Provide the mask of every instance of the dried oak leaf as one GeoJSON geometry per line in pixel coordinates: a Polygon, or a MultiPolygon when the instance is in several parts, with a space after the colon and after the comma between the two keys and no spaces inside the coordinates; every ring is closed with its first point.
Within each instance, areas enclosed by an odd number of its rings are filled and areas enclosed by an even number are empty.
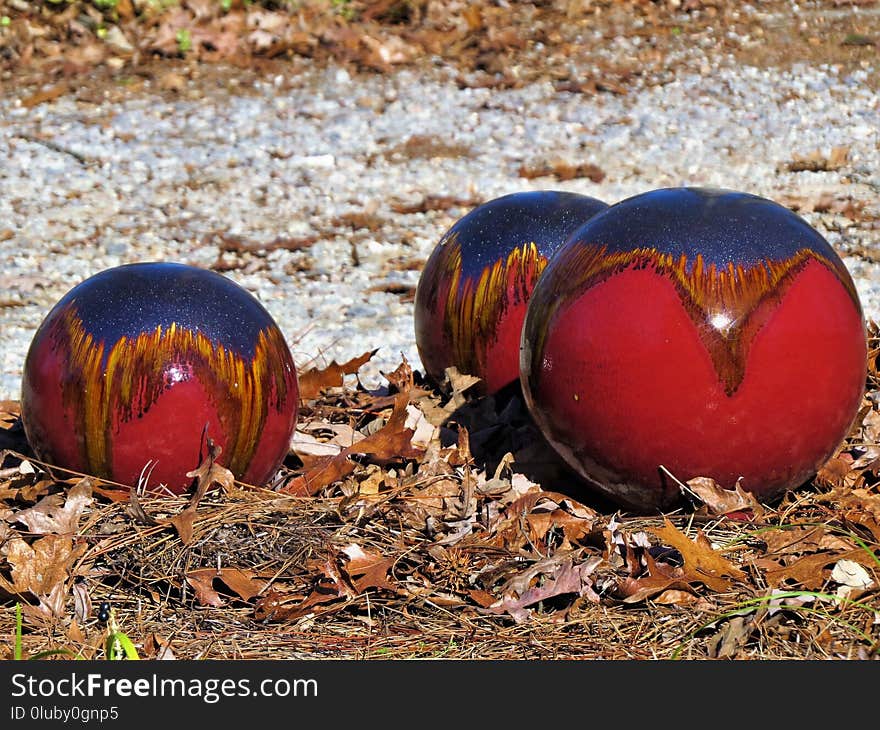
{"type": "Polygon", "coordinates": [[[708,653],[710,658],[734,658],[747,643],[755,627],[755,621],[753,616],[734,616],[708,641],[708,653]]]}
{"type": "MultiPolygon", "coordinates": [[[[672,590],[687,592],[694,592],[685,570],[681,567],[656,562],[650,553],[645,553],[644,557],[646,565],[647,575],[637,578],[627,576],[618,583],[617,592],[625,603],[636,603],[658,594],[662,595],[672,590]]],[[[633,560],[628,560],[628,564],[632,564],[633,560]]]]}
{"type": "Polygon", "coordinates": [[[853,549],[856,545],[828,531],[823,525],[790,526],[786,529],[762,532],[761,536],[766,546],[766,555],[792,555],[812,553],[824,550],[845,551],[853,549]]]}
{"type": "Polygon", "coordinates": [[[190,544],[193,538],[194,521],[199,503],[210,487],[215,483],[227,490],[234,488],[234,475],[230,470],[215,461],[223,449],[216,444],[209,437],[208,442],[208,454],[196,470],[187,472],[186,477],[197,478],[197,485],[196,490],[187,507],[176,515],[165,519],[155,521],[160,524],[169,524],[175,527],[184,546],[190,544]]]}
{"type": "Polygon", "coordinates": [[[706,505],[711,515],[723,515],[740,511],[751,511],[758,519],[763,514],[764,510],[753,494],[742,489],[739,482],[734,485],[734,489],[730,490],[724,488],[713,479],[708,477],[695,477],[686,482],[688,489],[692,492],[706,505]]]}
{"type": "MultiPolygon", "coordinates": [[[[318,606],[329,603],[336,603],[339,608],[346,604],[338,602],[339,595],[336,590],[323,584],[318,584],[308,596],[302,599],[297,603],[288,603],[296,597],[276,591],[270,591],[255,602],[254,616],[257,620],[286,621],[296,620],[310,613],[315,613],[318,606]]],[[[319,612],[324,613],[334,609],[333,607],[327,607],[319,612]]]]}
{"type": "Polygon", "coordinates": [[[265,585],[263,581],[257,579],[253,571],[231,568],[204,568],[186,572],[186,579],[196,592],[196,597],[202,605],[220,606],[226,603],[213,586],[214,580],[219,580],[224,584],[244,601],[249,601],[261,592],[265,585]]]}
{"type": "Polygon", "coordinates": [[[870,568],[876,568],[876,559],[860,547],[841,553],[823,552],[804,556],[787,565],[776,568],[770,567],[764,571],[765,581],[772,587],[779,587],[785,580],[809,590],[817,590],[821,588],[830,574],[829,566],[841,560],[848,560],[862,564],[870,568]]]}
{"type": "Polygon", "coordinates": [[[591,532],[598,517],[597,513],[576,501],[557,493],[543,492],[535,502],[533,508],[525,517],[530,529],[532,542],[536,544],[545,544],[550,532],[555,529],[562,530],[563,541],[557,549],[572,549],[575,543],[591,532]]]}
{"type": "Polygon", "coordinates": [[[535,487],[513,500],[499,516],[499,520],[490,526],[490,533],[485,539],[492,544],[515,550],[527,544],[530,536],[542,540],[546,537],[548,531],[555,526],[561,529],[566,540],[573,543],[591,531],[599,514],[561,493],[544,491],[535,487]],[[526,534],[522,528],[528,524],[530,535],[526,534]]]}
{"type": "Polygon", "coordinates": [[[388,580],[388,572],[393,566],[396,560],[377,553],[368,552],[355,543],[351,543],[341,551],[349,558],[344,567],[349,577],[352,587],[360,594],[369,589],[376,588],[396,591],[396,586],[388,580]]]}
{"type": "Polygon", "coordinates": [[[92,503],[92,479],[87,477],[78,481],[68,492],[66,498],[61,494],[52,494],[43,498],[32,507],[20,511],[14,515],[14,520],[27,526],[30,532],[36,534],[48,534],[67,535],[76,534],[79,529],[79,521],[84,511],[92,503]]]}
{"type": "Polygon", "coordinates": [[[216,574],[215,569],[206,569],[208,570],[191,571],[186,574],[186,582],[194,589],[196,598],[199,604],[215,607],[223,606],[225,602],[218,592],[213,587],[213,580],[216,574]]]}
{"type": "Polygon", "coordinates": [[[822,465],[817,472],[815,479],[816,483],[821,486],[834,487],[841,487],[849,483],[849,487],[854,484],[858,476],[858,471],[853,468],[853,460],[852,456],[846,453],[842,453],[837,456],[831,458],[822,465]]]}
{"type": "Polygon", "coordinates": [[[570,594],[587,597],[596,603],[600,599],[593,589],[590,576],[602,561],[601,557],[593,557],[580,564],[575,564],[573,558],[569,555],[566,560],[555,566],[555,570],[540,584],[527,588],[520,595],[513,591],[506,591],[502,598],[482,612],[495,614],[508,613],[516,623],[523,623],[531,616],[530,607],[539,602],[559,595],[570,594]]]}
{"type": "Polygon", "coordinates": [[[303,496],[312,496],[320,489],[341,479],[354,471],[357,465],[348,458],[356,454],[370,456],[378,460],[397,460],[420,457],[424,454],[424,450],[413,445],[412,440],[414,433],[412,429],[405,426],[409,401],[409,391],[403,391],[395,396],[395,403],[391,416],[383,427],[343,450],[335,456],[322,461],[292,480],[278,491],[303,496]]]}
{"type": "Polygon", "coordinates": [[[86,543],[75,543],[70,536],[50,534],[42,537],[29,544],[19,537],[14,538],[4,545],[3,552],[10,569],[10,580],[0,574],[0,589],[11,595],[33,594],[40,602],[39,608],[43,614],[59,616],[64,614],[63,603],[66,591],[65,586],[70,567],[87,549],[86,543]]]}
{"type": "Polygon", "coordinates": [[[351,359],[341,364],[334,360],[325,368],[312,368],[299,373],[298,377],[299,387],[299,396],[302,401],[312,400],[318,397],[323,389],[343,386],[345,374],[355,374],[363,364],[369,361],[378,350],[374,349],[351,359]]]}
{"type": "Polygon", "coordinates": [[[664,517],[664,526],[660,528],[649,528],[663,543],[678,550],[683,560],[683,580],[687,582],[701,582],[714,591],[722,592],[730,589],[733,581],[745,581],[746,574],[730,562],[714,549],[702,531],[698,531],[696,539],[692,540],[674,526],[668,519],[664,517]]]}
{"type": "Polygon", "coordinates": [[[832,504],[836,512],[843,518],[852,523],[860,525],[871,531],[875,541],[880,541],[880,493],[864,488],[849,489],[844,487],[836,489],[829,494],[823,496],[820,500],[832,504]]]}

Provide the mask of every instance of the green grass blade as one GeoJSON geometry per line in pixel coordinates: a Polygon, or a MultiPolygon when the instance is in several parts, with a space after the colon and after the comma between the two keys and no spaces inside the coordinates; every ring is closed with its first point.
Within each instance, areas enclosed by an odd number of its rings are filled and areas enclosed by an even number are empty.
{"type": "Polygon", "coordinates": [[[14,660],[22,660],[23,651],[22,646],[22,615],[21,604],[17,602],[16,605],[16,626],[14,644],[14,660]]]}
{"type": "Polygon", "coordinates": [[[105,653],[108,660],[119,660],[123,659],[134,660],[139,660],[140,658],[135,647],[129,637],[124,632],[115,632],[108,635],[105,645],[105,653]],[[117,643],[122,650],[124,654],[117,654],[117,643]]]}

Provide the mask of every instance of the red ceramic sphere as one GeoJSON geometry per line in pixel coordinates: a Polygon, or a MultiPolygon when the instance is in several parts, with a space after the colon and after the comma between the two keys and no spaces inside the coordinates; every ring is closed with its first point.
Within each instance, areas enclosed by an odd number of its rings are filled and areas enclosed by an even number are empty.
{"type": "Polygon", "coordinates": [[[263,485],[276,473],[288,451],[298,412],[297,374],[290,351],[276,323],[255,297],[226,277],[211,271],[174,263],[135,263],[105,270],[76,285],[51,310],[37,330],[27,353],[22,382],[22,421],[28,441],[39,458],[54,465],[135,487],[142,473],[151,469],[148,490],[183,493],[194,481],[185,474],[197,468],[207,454],[207,438],[223,448],[217,460],[243,482],[263,485]]]}
{"type": "Polygon", "coordinates": [[[625,506],[642,512],[669,506],[679,501],[680,489],[661,467],[682,481],[699,476],[712,477],[727,489],[737,484],[768,501],[809,480],[845,438],[854,421],[865,387],[867,342],[862,310],[854,284],[845,266],[824,238],[801,218],[773,201],[745,193],[695,188],[654,190],[619,202],[585,223],[554,256],[532,294],[522,334],[521,379],[528,408],[545,436],[590,485],[625,506]]]}
{"type": "Polygon", "coordinates": [[[559,191],[527,191],[502,196],[476,207],[456,222],[442,237],[426,263],[417,286],[414,315],[416,344],[425,372],[436,381],[442,381],[446,368],[454,365],[458,370],[481,378],[481,391],[492,393],[519,379],[519,346],[522,325],[531,291],[549,259],[570,233],[608,205],[589,196],[559,191]]]}

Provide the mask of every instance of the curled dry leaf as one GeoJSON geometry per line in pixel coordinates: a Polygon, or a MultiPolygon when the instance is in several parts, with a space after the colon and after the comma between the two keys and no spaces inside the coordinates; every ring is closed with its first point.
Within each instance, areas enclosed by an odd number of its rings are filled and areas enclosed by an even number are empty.
{"type": "Polygon", "coordinates": [[[840,487],[846,485],[852,486],[858,474],[853,468],[853,457],[847,453],[843,453],[828,460],[819,469],[815,478],[816,482],[821,486],[840,487]]]}
{"type": "Polygon", "coordinates": [[[200,571],[191,571],[186,574],[186,581],[195,591],[196,600],[202,605],[217,607],[223,606],[225,602],[218,592],[213,587],[213,580],[216,575],[216,571],[212,569],[208,569],[200,571]]]}
{"type": "Polygon", "coordinates": [[[253,571],[234,568],[204,568],[186,572],[186,580],[195,589],[197,599],[201,605],[222,606],[226,602],[214,588],[214,580],[220,581],[244,601],[249,601],[260,593],[266,585],[265,581],[258,579],[253,571]]]}
{"type": "MultiPolygon", "coordinates": [[[[619,581],[617,587],[617,592],[625,603],[637,603],[659,594],[663,594],[673,590],[684,592],[694,592],[685,570],[681,567],[655,561],[650,553],[644,553],[647,575],[638,578],[626,577],[619,581]]],[[[635,562],[631,559],[627,561],[631,566],[635,562]]]]}
{"type": "Polygon", "coordinates": [[[845,559],[840,559],[835,564],[831,573],[831,578],[842,586],[861,589],[867,589],[873,586],[874,582],[867,570],[856,561],[845,559]]]}
{"type": "Polygon", "coordinates": [[[86,585],[84,581],[75,581],[72,588],[72,592],[74,599],[74,610],[75,620],[84,625],[92,615],[92,602],[86,585]]]}
{"type": "Polygon", "coordinates": [[[50,534],[42,537],[29,544],[19,537],[13,538],[3,546],[3,553],[10,570],[9,580],[0,572],[0,589],[11,595],[33,594],[40,602],[40,608],[45,614],[56,616],[63,615],[63,600],[66,593],[66,583],[71,565],[87,550],[85,543],[75,543],[70,536],[50,534]]]}
{"type": "Polygon", "coordinates": [[[186,476],[197,479],[197,486],[194,494],[186,508],[176,515],[166,519],[155,521],[160,524],[169,524],[175,527],[184,546],[190,544],[193,538],[194,521],[198,506],[205,493],[216,483],[226,490],[231,490],[234,486],[234,476],[230,470],[217,463],[216,459],[223,450],[220,446],[208,438],[208,454],[196,470],[187,472],[186,476]]]}
{"type": "Polygon", "coordinates": [[[36,534],[52,534],[65,535],[76,534],[79,529],[79,521],[84,511],[92,502],[92,479],[87,477],[78,481],[68,492],[66,498],[61,494],[54,494],[44,497],[33,507],[22,510],[15,514],[14,520],[27,526],[30,532],[36,534]]]}
{"type": "MultiPolygon", "coordinates": [[[[650,552],[645,551],[643,556],[647,567],[647,575],[637,578],[627,577],[618,584],[618,591],[627,603],[637,602],[668,589],[693,590],[692,583],[703,583],[713,591],[722,592],[730,590],[733,586],[734,581],[745,581],[746,574],[723,557],[711,544],[702,531],[698,531],[695,541],[689,538],[664,517],[664,526],[659,528],[649,528],[663,543],[676,549],[682,556],[683,566],[673,566],[661,561],[655,561],[650,552]]],[[[635,563],[629,556],[628,563],[635,563]]]]}
{"type": "Polygon", "coordinates": [[[559,595],[570,594],[585,596],[590,600],[598,603],[600,599],[593,589],[590,577],[603,560],[595,555],[582,563],[576,565],[570,553],[563,561],[555,560],[548,566],[544,560],[526,572],[530,581],[538,574],[549,568],[548,574],[542,583],[527,587],[520,593],[512,588],[519,583],[521,587],[522,581],[507,584],[508,590],[504,591],[501,599],[491,606],[482,611],[495,614],[508,613],[518,623],[524,623],[532,613],[530,607],[539,602],[559,595]],[[541,566],[539,570],[535,571],[536,566],[541,566]]]}
{"type": "Polygon", "coordinates": [[[171,643],[152,631],[144,640],[143,651],[144,658],[159,660],[176,660],[177,658],[172,650],[171,643]]]}
{"type": "Polygon", "coordinates": [[[829,551],[811,554],[800,557],[787,564],[775,566],[770,562],[758,562],[760,566],[764,568],[764,574],[767,584],[776,588],[786,582],[810,590],[818,590],[822,588],[830,573],[828,566],[841,560],[847,560],[867,564],[868,568],[877,566],[872,555],[860,548],[856,548],[840,553],[834,553],[829,551]]]}
{"type": "Polygon", "coordinates": [[[349,558],[344,567],[353,588],[360,594],[372,588],[384,589],[392,591],[396,590],[396,585],[388,580],[388,573],[395,563],[394,558],[386,557],[380,554],[366,551],[357,544],[351,543],[341,551],[349,558]]]}
{"type": "Polygon", "coordinates": [[[345,374],[355,374],[362,365],[369,361],[378,349],[374,349],[340,364],[335,359],[326,368],[315,368],[302,371],[298,374],[299,390],[299,396],[302,401],[308,401],[317,398],[325,388],[338,387],[343,386],[345,374]]]}
{"type": "Polygon", "coordinates": [[[197,469],[186,473],[186,477],[197,478],[196,496],[193,500],[197,503],[215,483],[227,490],[233,489],[235,480],[233,473],[227,468],[223,466],[216,461],[222,450],[220,446],[214,444],[209,438],[209,453],[197,469]]]}
{"type": "Polygon", "coordinates": [[[863,526],[871,532],[875,541],[880,542],[880,495],[874,489],[860,488],[849,489],[842,487],[823,497],[821,501],[833,503],[836,512],[843,518],[852,523],[863,526]]]}
{"type": "Polygon", "coordinates": [[[412,429],[405,426],[409,401],[409,390],[397,394],[393,411],[388,421],[381,429],[370,434],[361,440],[344,449],[334,457],[321,461],[285,485],[280,491],[301,496],[310,496],[316,494],[320,489],[341,479],[354,471],[357,465],[348,458],[353,455],[365,455],[381,461],[417,458],[424,454],[424,450],[413,445],[412,440],[414,433],[412,429]]]}
{"type": "Polygon", "coordinates": [[[708,642],[708,650],[710,658],[734,658],[747,643],[755,628],[755,621],[753,616],[734,616],[727,622],[718,631],[708,642]]]}
{"type": "Polygon", "coordinates": [[[770,556],[779,555],[799,555],[821,551],[833,551],[838,553],[856,548],[853,543],[826,529],[825,525],[806,525],[804,526],[791,526],[784,529],[761,532],[761,538],[766,546],[766,555],[770,556]]]}
{"type": "Polygon", "coordinates": [[[725,489],[712,478],[704,477],[695,477],[686,482],[688,489],[696,495],[707,507],[710,513],[716,515],[722,515],[740,511],[751,511],[757,519],[763,514],[763,508],[753,494],[742,489],[739,480],[732,490],[725,489]]]}

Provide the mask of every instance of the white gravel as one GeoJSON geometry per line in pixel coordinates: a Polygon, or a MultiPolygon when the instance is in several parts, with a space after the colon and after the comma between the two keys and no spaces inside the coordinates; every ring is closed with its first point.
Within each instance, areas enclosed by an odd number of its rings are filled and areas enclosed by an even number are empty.
{"type": "Polygon", "coordinates": [[[286,334],[299,367],[380,349],[363,372],[367,386],[383,382],[379,371],[394,368],[403,356],[420,368],[413,335],[412,306],[397,294],[369,289],[387,284],[415,285],[419,272],[402,262],[425,259],[444,231],[469,208],[402,215],[390,206],[417,202],[428,194],[485,200],[519,190],[552,188],[579,192],[612,202],[649,189],[673,185],[711,185],[747,191],[785,202],[800,201],[803,215],[839,250],[855,279],[867,316],[880,319],[880,275],[868,252],[880,259],[877,219],[880,214],[880,102],[862,74],[844,75],[833,67],[800,67],[784,72],[732,66],[707,73],[672,76],[663,86],[638,86],[625,95],[557,93],[548,82],[513,90],[462,89],[440,69],[432,79],[412,72],[354,78],[341,68],[263,80],[250,90],[208,89],[201,98],[172,98],[149,88],[101,104],[69,96],[28,109],[14,96],[0,101],[0,399],[18,399],[23,362],[34,331],[57,299],[86,277],[112,266],[134,261],[165,260],[208,266],[217,260],[222,235],[253,245],[286,238],[318,237],[309,249],[240,256],[241,267],[225,273],[261,299],[286,334]],[[571,163],[593,162],[606,172],[604,181],[520,178],[519,166],[559,158],[571,163]],[[833,172],[786,172],[785,166],[794,156],[848,146],[848,163],[833,172]],[[852,221],[839,205],[812,213],[813,204],[827,197],[863,204],[868,221],[852,221]],[[415,135],[438,142],[437,155],[411,156],[398,146],[415,135]],[[358,212],[381,220],[375,230],[355,229],[337,219],[358,212]]]}

